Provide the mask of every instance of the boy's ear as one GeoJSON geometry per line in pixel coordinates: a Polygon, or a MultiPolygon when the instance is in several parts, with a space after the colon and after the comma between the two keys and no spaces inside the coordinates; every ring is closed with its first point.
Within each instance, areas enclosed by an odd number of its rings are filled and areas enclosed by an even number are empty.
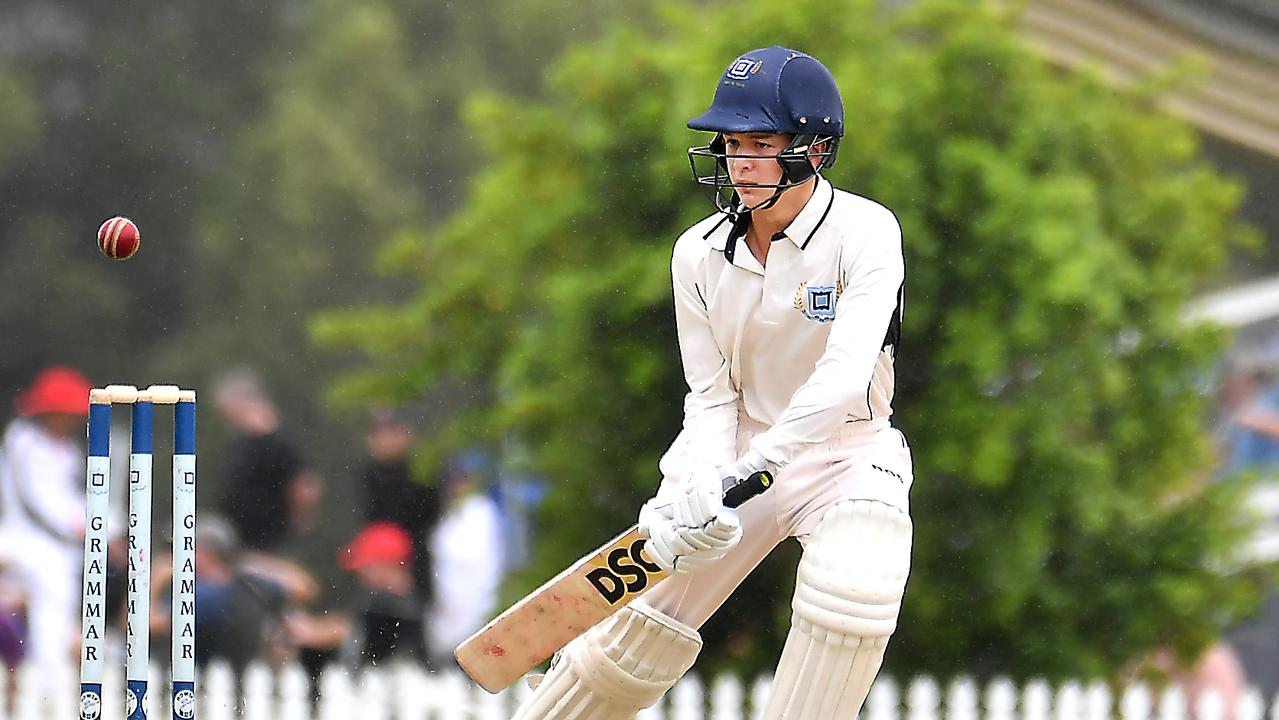
{"type": "Polygon", "coordinates": [[[828,151],[830,140],[823,140],[813,144],[810,149],[808,160],[815,170],[819,169],[825,158],[820,155],[816,155],[812,154],[828,151]]]}

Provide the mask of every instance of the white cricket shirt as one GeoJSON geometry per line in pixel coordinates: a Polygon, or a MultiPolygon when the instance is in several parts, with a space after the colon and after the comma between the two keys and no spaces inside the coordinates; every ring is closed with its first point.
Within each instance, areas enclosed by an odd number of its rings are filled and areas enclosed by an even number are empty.
{"type": "Polygon", "coordinates": [[[808,446],[825,441],[843,424],[890,417],[894,384],[893,359],[900,335],[904,270],[900,226],[892,212],[875,201],[836,189],[820,176],[813,195],[789,226],[775,237],[762,267],[745,242],[746,222],[736,225],[718,213],[689,228],[676,242],[672,262],[677,327],[685,377],[690,390],[685,399],[683,442],[691,443],[700,461],[723,465],[735,461],[739,413],[769,429],[753,437],[749,446],[780,467],[808,446]]]}

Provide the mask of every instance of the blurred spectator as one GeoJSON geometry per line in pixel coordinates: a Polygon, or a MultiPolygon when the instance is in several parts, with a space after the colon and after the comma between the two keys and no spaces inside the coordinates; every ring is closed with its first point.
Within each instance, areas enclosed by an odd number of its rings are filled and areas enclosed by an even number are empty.
{"type": "MultiPolygon", "coordinates": [[[[1217,440],[1221,455],[1221,477],[1228,478],[1241,472],[1250,471],[1257,473],[1257,485],[1251,489],[1247,503],[1250,509],[1258,513],[1261,524],[1248,552],[1252,560],[1264,563],[1276,561],[1274,535],[1279,524],[1279,506],[1274,499],[1279,496],[1279,389],[1274,372],[1275,363],[1255,354],[1237,356],[1227,361],[1222,381],[1217,440]]],[[[1205,664],[1201,668],[1221,676],[1228,665],[1222,658],[1227,655],[1232,663],[1246,671],[1246,681],[1270,694],[1279,692],[1279,590],[1270,586],[1259,610],[1250,617],[1228,629],[1224,641],[1215,649],[1217,661],[1205,664]]]]}
{"type": "Polygon", "coordinates": [[[11,550],[7,554],[11,569],[26,595],[28,632],[27,660],[36,666],[38,676],[50,683],[57,683],[76,654],[85,506],[85,454],[77,439],[84,436],[90,384],[78,371],[58,366],[39,373],[30,388],[16,398],[15,408],[19,417],[10,424],[0,445],[0,545],[11,550]]]}
{"type": "Polygon", "coordinates": [[[1279,388],[1263,363],[1251,358],[1240,358],[1230,362],[1223,378],[1221,398],[1221,421],[1217,431],[1218,441],[1223,457],[1223,472],[1228,475],[1246,470],[1265,471],[1279,469],[1279,388]]]}
{"type": "Polygon", "coordinates": [[[1268,590],[1260,607],[1251,617],[1229,629],[1227,636],[1239,660],[1247,672],[1248,684],[1257,688],[1267,697],[1274,698],[1279,691],[1279,592],[1272,586],[1268,590]]]}
{"type": "MultiPolygon", "coordinates": [[[[277,666],[292,658],[294,649],[288,642],[284,625],[285,616],[293,606],[311,603],[318,595],[318,588],[312,579],[295,565],[276,558],[242,551],[232,525],[220,516],[201,514],[196,528],[196,662],[201,666],[216,661],[225,661],[238,672],[257,659],[277,666]]],[[[152,636],[167,637],[171,620],[171,599],[165,595],[171,591],[171,558],[156,556],[152,568],[152,636]]]]}
{"type": "Polygon", "coordinates": [[[520,469],[520,465],[527,465],[527,460],[520,462],[523,451],[518,443],[511,443],[503,451],[504,458],[514,458],[514,462],[508,462],[499,473],[492,495],[500,510],[504,541],[504,568],[508,571],[525,567],[530,560],[533,541],[535,513],[549,491],[549,484],[544,477],[520,469]]]}
{"type": "Polygon", "coordinates": [[[8,707],[0,702],[0,716],[11,716],[15,709],[17,686],[16,670],[24,657],[28,639],[27,612],[27,594],[12,565],[13,548],[0,548],[0,669],[4,670],[4,677],[0,681],[3,685],[4,696],[9,700],[8,707]]]}
{"type": "Polygon", "coordinates": [[[0,567],[0,663],[5,670],[14,672],[25,655],[25,647],[28,641],[27,632],[27,596],[20,582],[0,567]]]}
{"type": "Polygon", "coordinates": [[[500,510],[488,493],[490,483],[488,458],[482,452],[472,451],[460,455],[453,463],[445,478],[444,488],[446,505],[443,517],[431,536],[431,550],[435,565],[435,596],[429,620],[430,647],[433,658],[442,666],[450,663],[452,649],[485,623],[495,611],[504,564],[500,510]]]}
{"type": "Polygon", "coordinates": [[[414,659],[426,662],[425,638],[423,625],[425,605],[416,588],[412,567],[413,543],[409,533],[395,523],[380,521],[371,523],[360,530],[350,544],[339,552],[338,561],[341,568],[355,573],[359,588],[352,619],[355,633],[352,641],[359,658],[357,665],[378,664],[393,659],[414,659]]]}
{"type": "Polygon", "coordinates": [[[418,596],[424,602],[429,602],[432,594],[433,570],[428,539],[440,516],[439,487],[415,482],[411,476],[409,461],[414,439],[412,430],[402,418],[388,410],[374,413],[366,438],[368,459],[359,476],[367,498],[366,522],[372,523],[383,521],[394,523],[408,533],[412,541],[412,571],[418,596]]]}
{"type": "Polygon", "coordinates": [[[262,550],[276,550],[290,535],[303,532],[312,524],[323,487],[318,477],[305,468],[293,446],[281,433],[278,412],[253,374],[242,372],[223,379],[214,392],[216,407],[238,435],[228,450],[230,473],[222,509],[246,548],[262,550]]]}
{"type": "MultiPolygon", "coordinates": [[[[1218,477],[1226,480],[1243,472],[1257,473],[1257,484],[1250,492],[1247,505],[1261,515],[1262,524],[1248,552],[1252,560],[1266,562],[1276,560],[1261,550],[1273,546],[1274,542],[1263,542],[1267,528],[1279,523],[1279,517],[1264,499],[1274,495],[1276,481],[1279,477],[1279,389],[1273,371],[1274,363],[1254,354],[1242,354],[1227,360],[1222,377],[1216,435],[1220,458],[1218,477]]],[[[1244,684],[1254,685],[1271,694],[1279,688],[1279,594],[1271,587],[1260,609],[1252,616],[1228,628],[1223,639],[1209,650],[1187,677],[1193,687],[1209,687],[1221,694],[1228,712],[1233,714],[1244,684]]]]}
{"type": "Polygon", "coordinates": [[[1237,720],[1239,707],[1248,686],[1247,678],[1231,647],[1225,643],[1216,643],[1208,648],[1195,662],[1189,665],[1179,661],[1172,652],[1165,649],[1160,650],[1128,672],[1122,680],[1124,684],[1151,680],[1171,682],[1183,688],[1186,694],[1186,702],[1192,717],[1199,717],[1196,709],[1206,694],[1214,693],[1222,704],[1222,720],[1237,720]]]}
{"type": "Polygon", "coordinates": [[[197,565],[196,598],[196,662],[202,665],[217,659],[225,660],[237,671],[243,670],[250,662],[265,655],[273,637],[278,631],[278,620],[284,612],[286,597],[283,587],[269,580],[244,574],[238,567],[241,555],[235,532],[228,522],[208,516],[200,518],[197,524],[196,561],[197,565]]]}

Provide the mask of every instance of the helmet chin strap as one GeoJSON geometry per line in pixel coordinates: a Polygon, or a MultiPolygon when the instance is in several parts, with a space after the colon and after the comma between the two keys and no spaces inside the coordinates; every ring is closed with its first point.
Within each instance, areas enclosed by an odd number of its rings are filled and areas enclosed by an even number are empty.
{"type": "MultiPolygon", "coordinates": [[[[776,187],[772,195],[767,199],[753,206],[740,208],[733,214],[739,214],[743,212],[753,212],[757,210],[766,210],[775,206],[784,192],[799,187],[818,174],[815,170],[809,176],[800,181],[794,182],[776,187]]],[[[740,194],[735,192],[739,207],[743,205],[740,194]]]]}
{"type": "Polygon", "coordinates": [[[756,210],[766,210],[775,206],[784,192],[796,186],[791,186],[787,187],[776,187],[771,197],[755,206],[748,208],[747,212],[753,212],[756,210]]]}
{"type": "Polygon", "coordinates": [[[740,194],[734,192],[734,203],[728,208],[728,214],[735,217],[759,210],[766,210],[771,208],[776,205],[781,195],[787,188],[778,187],[774,189],[773,194],[768,198],[753,206],[746,206],[742,200],[740,194]]]}

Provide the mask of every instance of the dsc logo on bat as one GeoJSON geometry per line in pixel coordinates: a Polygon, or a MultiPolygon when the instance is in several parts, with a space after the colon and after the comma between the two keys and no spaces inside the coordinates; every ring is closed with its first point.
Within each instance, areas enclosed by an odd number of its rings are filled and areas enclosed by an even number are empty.
{"type": "Polygon", "coordinates": [[[623,544],[609,551],[603,558],[605,565],[594,569],[587,573],[586,578],[599,594],[611,605],[616,604],[628,595],[643,592],[654,580],[654,576],[662,575],[662,569],[646,556],[644,552],[645,539],[640,537],[622,539],[623,544]]]}

